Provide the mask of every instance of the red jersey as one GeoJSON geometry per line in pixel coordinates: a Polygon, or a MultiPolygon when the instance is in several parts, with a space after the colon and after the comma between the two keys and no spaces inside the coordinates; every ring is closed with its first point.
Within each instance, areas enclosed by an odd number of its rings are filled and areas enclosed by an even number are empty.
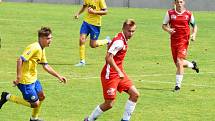
{"type": "Polygon", "coordinates": [[[190,29],[189,24],[192,23],[190,24],[195,24],[193,15],[192,14],[190,11],[186,10],[181,13],[178,13],[176,10],[172,9],[173,10],[169,10],[168,9],[167,14],[164,20],[163,24],[169,24],[171,28],[174,28],[176,32],[171,35],[171,43],[174,44],[179,44],[177,43],[185,42],[189,41],[190,33],[190,29]]]}
{"type": "MultiPolygon", "coordinates": [[[[109,49],[108,47],[108,52],[114,55],[114,57],[113,58],[116,64],[122,72],[124,72],[123,69],[123,64],[124,58],[126,54],[128,48],[127,41],[123,33],[124,32],[119,32],[117,36],[115,36],[110,44],[109,49]]],[[[105,77],[105,79],[111,79],[117,77],[119,77],[118,73],[117,73],[113,67],[112,67],[106,62],[105,66],[104,66],[102,71],[101,73],[101,77],[105,77]]]]}

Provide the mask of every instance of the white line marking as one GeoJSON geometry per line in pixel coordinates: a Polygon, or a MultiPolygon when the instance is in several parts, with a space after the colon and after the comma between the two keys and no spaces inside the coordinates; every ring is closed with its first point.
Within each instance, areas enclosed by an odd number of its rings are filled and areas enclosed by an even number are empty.
{"type": "MultiPolygon", "coordinates": [[[[173,81],[154,81],[150,80],[152,81],[148,80],[140,80],[140,82],[146,83],[150,83],[163,84],[175,84],[175,82],[173,81]]],[[[197,87],[204,87],[211,88],[215,88],[215,86],[210,85],[196,84],[191,84],[183,83],[183,85],[187,85],[187,86],[191,85],[197,87]]]]}
{"type": "MultiPolygon", "coordinates": [[[[139,80],[141,81],[133,80],[137,82],[148,83],[164,84],[173,84],[176,82],[172,81],[156,81],[150,80],[152,81],[148,80],[139,80]]],[[[147,75],[138,75],[128,76],[132,78],[139,77],[148,77],[148,76],[152,77],[167,76],[171,76],[176,74],[149,74],[147,75]]],[[[70,81],[75,80],[83,80],[96,79],[100,79],[100,77],[95,77],[97,76],[93,77],[93,76],[91,77],[73,77],[69,78],[72,80],[70,81]]],[[[215,88],[215,86],[208,85],[198,84],[189,84],[183,83],[183,85],[189,85],[197,87],[204,87],[211,88],[215,88]]],[[[57,79],[53,78],[52,79],[48,78],[44,78],[41,80],[50,80],[48,81],[43,81],[43,83],[53,84],[57,82],[57,79]],[[51,80],[55,80],[56,82],[51,81],[51,80]]],[[[215,72],[203,72],[199,73],[200,75],[207,74],[215,74],[215,72]]],[[[6,84],[11,83],[12,85],[12,81],[3,81],[5,82],[0,82],[0,84],[6,84]]],[[[197,73],[187,73],[184,75],[192,75],[197,73]]],[[[45,73],[42,75],[50,75],[46,73],[45,73]]],[[[13,73],[13,74],[16,72],[7,72],[9,73],[13,73]]],[[[71,75],[66,75],[69,76],[73,76],[71,75]]]]}
{"type": "Polygon", "coordinates": [[[30,21],[24,20],[12,19],[7,19],[1,18],[0,21],[8,21],[15,22],[13,21],[21,22],[32,23],[36,23],[38,21],[30,21]]]}
{"type": "MultiPolygon", "coordinates": [[[[149,74],[135,75],[130,75],[129,77],[135,78],[136,77],[149,77],[149,76],[153,77],[164,76],[169,76],[176,75],[174,73],[172,74],[149,74]]],[[[90,76],[81,76],[83,77],[79,76],[75,76],[71,75],[72,74],[67,74],[63,76],[74,76],[72,77],[70,78],[75,79],[92,79],[101,78],[97,76],[92,77],[94,76],[88,77],[90,76]]],[[[194,72],[195,73],[186,73],[183,75],[198,75],[211,74],[215,74],[215,72],[202,72],[198,73],[198,74],[194,72]]],[[[49,75],[51,74],[45,73],[41,73],[38,75],[49,75]]],[[[16,72],[6,72],[9,74],[16,74],[16,72]]],[[[4,71],[0,71],[0,73],[2,72],[6,73],[4,71]]]]}

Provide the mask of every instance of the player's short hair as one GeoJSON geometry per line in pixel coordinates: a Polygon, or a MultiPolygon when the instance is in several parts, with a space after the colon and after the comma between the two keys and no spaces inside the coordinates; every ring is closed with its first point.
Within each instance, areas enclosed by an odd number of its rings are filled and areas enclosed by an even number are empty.
{"type": "Polygon", "coordinates": [[[38,37],[40,38],[41,37],[45,37],[49,36],[52,32],[50,28],[48,27],[41,27],[40,31],[39,29],[38,32],[38,37]]]}
{"type": "Polygon", "coordinates": [[[127,26],[131,27],[136,26],[136,24],[134,20],[135,19],[128,19],[126,20],[125,20],[123,24],[123,28],[125,28],[127,26]]]}

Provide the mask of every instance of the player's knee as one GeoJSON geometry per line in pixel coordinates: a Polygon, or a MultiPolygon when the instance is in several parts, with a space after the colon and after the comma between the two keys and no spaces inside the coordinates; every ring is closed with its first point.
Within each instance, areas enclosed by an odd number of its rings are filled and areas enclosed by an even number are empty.
{"type": "Polygon", "coordinates": [[[80,44],[84,44],[86,40],[86,38],[84,37],[80,37],[80,44]]]}
{"type": "Polygon", "coordinates": [[[39,98],[40,102],[41,101],[45,100],[45,95],[41,96],[39,98]]]}
{"type": "Polygon", "coordinates": [[[176,65],[178,67],[182,66],[183,65],[183,61],[182,61],[179,59],[178,58],[176,65]]]}
{"type": "Polygon", "coordinates": [[[109,101],[111,102],[105,102],[105,104],[106,110],[111,109],[113,107],[114,103],[114,101],[109,101]]]}
{"type": "Polygon", "coordinates": [[[97,44],[95,43],[90,43],[90,47],[92,48],[96,48],[97,46],[97,44]]]}
{"type": "Polygon", "coordinates": [[[138,92],[136,92],[131,95],[132,100],[136,102],[138,99],[140,95],[140,93],[138,92]]]}
{"type": "Polygon", "coordinates": [[[31,108],[37,108],[39,105],[39,101],[35,101],[37,102],[31,103],[31,108]]]}
{"type": "Polygon", "coordinates": [[[113,107],[113,103],[109,103],[105,106],[107,106],[107,109],[111,109],[113,107]]]}

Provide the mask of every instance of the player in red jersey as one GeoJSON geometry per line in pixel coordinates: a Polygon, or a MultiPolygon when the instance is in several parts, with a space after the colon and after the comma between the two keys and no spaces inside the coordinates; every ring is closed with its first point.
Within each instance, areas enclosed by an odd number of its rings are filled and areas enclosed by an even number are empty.
{"type": "Polygon", "coordinates": [[[101,79],[103,90],[103,94],[105,101],[101,104],[96,107],[89,117],[85,118],[84,121],[94,121],[104,112],[112,108],[113,105],[116,97],[116,93],[117,91],[121,92],[123,91],[129,94],[129,98],[127,102],[126,101],[125,111],[121,120],[122,121],[129,121],[132,113],[134,111],[138,97],[139,97],[139,93],[136,88],[132,83],[132,82],[128,77],[125,72],[123,68],[123,63],[128,47],[128,41],[133,35],[135,33],[136,27],[135,21],[131,19],[128,19],[123,23],[122,32],[118,33],[118,35],[114,38],[113,39],[108,48],[108,51],[106,55],[106,63],[101,73],[101,79]]]}
{"type": "Polygon", "coordinates": [[[166,31],[170,34],[171,38],[171,48],[173,59],[175,63],[177,69],[176,74],[176,82],[175,91],[180,90],[182,79],[183,81],[184,68],[189,67],[187,68],[191,68],[194,70],[198,73],[199,73],[199,69],[195,61],[190,62],[187,60],[186,59],[189,42],[190,37],[191,37],[191,40],[194,41],[196,37],[197,31],[197,26],[195,23],[194,17],[192,13],[185,8],[185,0],[175,0],[176,9],[168,10],[164,19],[162,27],[164,31],[166,31]],[[190,35],[190,24],[192,28],[192,34],[190,35]]]}

